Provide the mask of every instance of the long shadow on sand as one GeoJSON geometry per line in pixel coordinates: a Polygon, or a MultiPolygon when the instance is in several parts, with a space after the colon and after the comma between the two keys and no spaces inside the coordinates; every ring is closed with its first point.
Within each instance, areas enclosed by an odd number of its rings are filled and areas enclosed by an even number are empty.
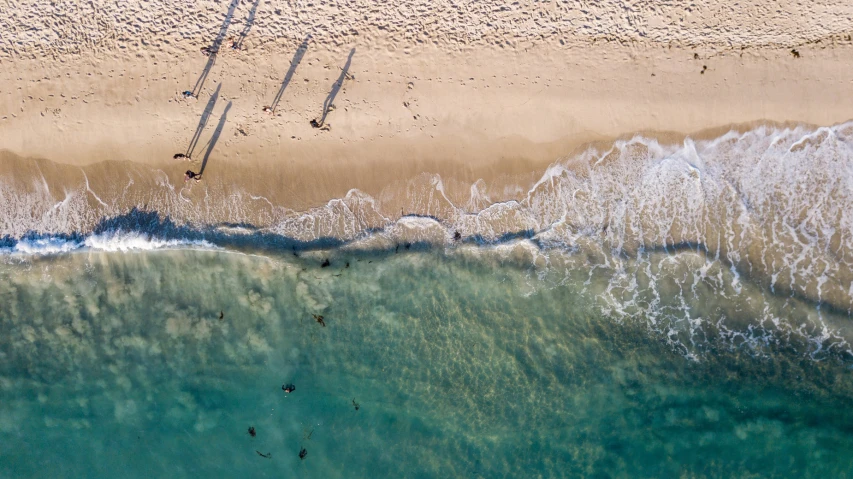
{"type": "Polygon", "coordinates": [[[227,115],[233,103],[229,101],[222,114],[212,136],[207,145],[207,149],[205,153],[199,173],[200,175],[204,173],[209,158],[221,134],[227,119],[227,115]]]}
{"type": "Polygon", "coordinates": [[[191,158],[194,151],[200,138],[201,134],[208,122],[216,103],[217,102],[221,87],[221,83],[220,83],[213,94],[210,98],[203,112],[194,134],[187,148],[186,155],[191,158]]]}
{"type": "Polygon", "coordinates": [[[196,97],[201,93],[203,86],[211,70],[215,63],[221,45],[224,40],[233,17],[233,15],[239,0],[232,0],[228,11],[219,32],[210,46],[205,49],[208,56],[208,60],[192,91],[193,96],[196,97]]]}
{"type": "Polygon", "coordinates": [[[330,92],[324,102],[322,115],[317,124],[321,126],[324,125],[327,116],[333,104],[334,99],[342,87],[344,81],[346,80],[353,56],[356,50],[355,48],[352,48],[345,64],[338,79],[333,84],[330,92]]]}
{"type": "Polygon", "coordinates": [[[242,49],[242,45],[245,39],[248,35],[254,23],[256,13],[260,0],[255,0],[255,2],[250,10],[248,17],[244,26],[236,41],[233,43],[232,48],[236,50],[242,49]]]}
{"type": "Polygon", "coordinates": [[[290,82],[294,74],[297,67],[301,61],[308,47],[308,43],[312,35],[308,34],[297,49],[291,62],[290,66],[278,91],[273,101],[270,106],[271,111],[275,111],[286,88],[290,82]]]}

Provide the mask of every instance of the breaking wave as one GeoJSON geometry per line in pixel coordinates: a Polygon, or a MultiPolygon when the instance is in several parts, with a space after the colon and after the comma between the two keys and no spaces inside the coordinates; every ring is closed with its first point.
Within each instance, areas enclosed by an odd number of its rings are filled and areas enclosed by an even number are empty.
{"type": "Polygon", "coordinates": [[[675,146],[640,136],[616,142],[607,150],[591,150],[555,163],[527,191],[508,201],[492,201],[503,195],[481,180],[470,186],[467,196],[449,192],[442,177],[427,173],[411,180],[398,191],[376,198],[356,190],[308,211],[294,211],[242,186],[213,182],[202,185],[204,196],[190,195],[160,170],[136,167],[123,172],[128,180],[95,189],[86,170],[69,168],[60,178],[45,174],[35,161],[26,174],[0,176],[0,246],[7,255],[59,254],[82,249],[119,251],[182,247],[269,249],[286,251],[341,250],[399,251],[400,247],[442,249],[453,254],[493,254],[529,267],[536,283],[550,285],[575,284],[598,297],[602,310],[619,321],[641,320],[688,356],[700,354],[717,342],[758,352],[799,339],[803,354],[819,359],[835,355],[851,357],[847,331],[853,308],[853,122],[825,128],[761,126],[745,132],[733,131],[712,140],[687,140],[675,146]],[[406,215],[393,214],[401,205],[406,215]]]}

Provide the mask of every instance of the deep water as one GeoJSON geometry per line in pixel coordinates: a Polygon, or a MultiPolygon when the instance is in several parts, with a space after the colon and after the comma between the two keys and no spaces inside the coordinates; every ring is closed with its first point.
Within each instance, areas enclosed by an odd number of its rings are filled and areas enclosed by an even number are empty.
{"type": "Polygon", "coordinates": [[[691,253],[667,252],[647,264],[684,261],[687,266],[655,269],[655,284],[634,287],[657,292],[647,300],[613,290],[614,273],[599,276],[548,253],[536,261],[509,260],[494,249],[467,245],[456,249],[372,253],[339,251],[260,256],[217,250],[184,249],[122,252],[79,251],[56,255],[3,258],[0,275],[0,477],[179,478],[216,477],[514,477],[853,477],[853,378],[847,353],[797,339],[790,329],[757,332],[760,318],[749,318],[751,308],[790,318],[796,331],[798,314],[815,315],[843,330],[851,319],[849,312],[833,312],[739,278],[735,300],[720,300],[732,278],[718,281],[719,288],[703,288],[711,279],[688,280],[691,253]],[[669,309],[689,318],[680,323],[649,316],[669,309]],[[701,319],[700,333],[676,330],[701,319]],[[722,320],[744,332],[732,337],[722,320]],[[297,387],[290,395],[281,390],[287,382],[297,387]],[[614,310],[614,301],[634,305],[614,310]],[[744,317],[727,315],[727,306],[744,317]],[[551,269],[531,266],[545,261],[551,269]]]}

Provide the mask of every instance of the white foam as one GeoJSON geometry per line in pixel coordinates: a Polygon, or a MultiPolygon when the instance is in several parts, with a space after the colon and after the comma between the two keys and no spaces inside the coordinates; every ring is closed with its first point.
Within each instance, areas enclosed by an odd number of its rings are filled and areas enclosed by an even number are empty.
{"type": "Polygon", "coordinates": [[[0,248],[0,253],[18,255],[53,255],[85,250],[112,252],[124,252],[136,250],[146,251],[170,248],[185,248],[189,247],[214,249],[218,247],[207,241],[201,240],[163,239],[136,232],[126,232],[118,230],[98,234],[94,234],[79,240],[50,236],[25,238],[18,241],[12,247],[0,248]]]}
{"type": "Polygon", "coordinates": [[[13,253],[36,255],[47,255],[65,253],[79,249],[82,245],[82,242],[53,237],[46,237],[48,238],[22,239],[16,245],[7,251],[13,253]]]}
{"type": "Polygon", "coordinates": [[[134,250],[154,250],[168,248],[189,247],[216,248],[213,244],[202,240],[162,239],[136,232],[126,232],[119,230],[99,234],[90,236],[85,239],[84,244],[89,249],[110,252],[122,252],[134,250]]]}
{"type": "MultiPolygon", "coordinates": [[[[527,246],[555,250],[587,261],[572,267],[610,276],[601,300],[618,320],[641,316],[668,338],[688,343],[697,339],[705,320],[691,314],[691,300],[708,287],[727,300],[752,293],[755,281],[774,292],[807,298],[815,304],[829,303],[843,311],[853,309],[853,127],[853,123],[824,128],[760,126],[747,132],[729,132],[715,139],[665,145],[641,136],[618,141],[604,152],[591,149],[575,157],[554,163],[529,189],[512,200],[493,202],[484,179],[469,185],[467,200],[452,195],[466,189],[435,174],[421,174],[390,194],[390,188],[377,198],[355,189],[318,207],[300,213],[270,202],[267,197],[234,188],[225,195],[213,195],[203,183],[204,195],[183,195],[163,172],[151,172],[155,187],[133,192],[136,204],[145,204],[179,224],[269,224],[254,231],[301,241],[337,240],[357,246],[385,248],[416,241],[455,248],[454,233],[487,245],[513,245],[535,237],[527,246]],[[703,258],[689,272],[677,261],[661,261],[657,253],[675,254],[676,249],[703,258]],[[675,288],[669,282],[673,270],[680,274],[675,288]],[[668,304],[663,300],[672,293],[680,300],[668,304]]],[[[50,191],[41,177],[23,187],[13,179],[0,178],[0,234],[20,238],[33,231],[48,233],[86,233],[109,212],[132,190],[131,185],[117,193],[98,192],[90,206],[88,178],[84,176],[78,186],[50,191]]],[[[115,231],[75,241],[48,239],[20,241],[11,248],[21,254],[57,254],[81,248],[108,251],[142,250],[197,245],[193,242],[159,239],[140,233],[115,231]]],[[[764,312],[749,330],[713,321],[721,333],[759,349],[766,336],[762,325],[791,334],[814,334],[821,353],[832,329],[818,313],[805,329],[788,325],[783,314],[764,312]]],[[[539,259],[537,265],[550,270],[567,266],[539,259]]],[[[218,228],[219,235],[247,233],[239,228],[218,228]]],[[[491,248],[501,254],[504,248],[491,248]]]]}

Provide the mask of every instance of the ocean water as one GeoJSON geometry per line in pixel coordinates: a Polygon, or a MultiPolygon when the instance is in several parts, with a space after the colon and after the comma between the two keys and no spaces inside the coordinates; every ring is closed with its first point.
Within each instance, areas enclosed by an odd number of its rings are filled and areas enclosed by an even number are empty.
{"type": "Polygon", "coordinates": [[[356,191],[310,211],[294,212],[270,202],[268,210],[252,207],[263,194],[212,182],[202,198],[168,183],[159,171],[138,167],[122,189],[99,189],[96,170],[72,177],[61,166],[35,162],[32,169],[8,169],[0,179],[0,394],[0,477],[853,477],[853,317],[853,125],[815,129],[762,127],[706,141],[667,146],[639,137],[555,163],[530,190],[506,201],[482,182],[470,186],[470,197],[460,199],[434,174],[414,179],[397,198],[407,198],[407,217],[391,216],[385,201],[356,191]]]}

